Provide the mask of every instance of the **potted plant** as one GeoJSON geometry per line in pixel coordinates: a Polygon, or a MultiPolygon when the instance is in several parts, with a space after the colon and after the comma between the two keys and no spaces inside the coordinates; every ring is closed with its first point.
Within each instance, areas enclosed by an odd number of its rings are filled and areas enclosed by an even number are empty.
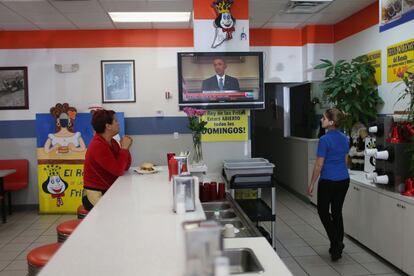
{"type": "Polygon", "coordinates": [[[361,122],[367,125],[369,121],[374,120],[377,115],[377,107],[383,102],[378,93],[377,84],[375,78],[375,69],[373,65],[369,63],[366,56],[360,56],[353,59],[349,62],[345,60],[340,60],[335,63],[326,59],[321,59],[322,63],[313,67],[316,69],[325,69],[325,80],[321,83],[321,87],[327,100],[332,103],[338,108],[349,114],[348,115],[344,124],[345,130],[349,130],[356,122],[361,122]]]}

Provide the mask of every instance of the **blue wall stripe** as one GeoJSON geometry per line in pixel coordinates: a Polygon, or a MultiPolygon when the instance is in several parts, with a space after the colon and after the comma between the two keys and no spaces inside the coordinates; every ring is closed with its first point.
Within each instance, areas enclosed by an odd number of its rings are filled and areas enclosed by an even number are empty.
{"type": "Polygon", "coordinates": [[[382,32],[395,27],[402,24],[414,19],[414,9],[403,14],[402,15],[399,19],[396,19],[396,20],[386,24],[379,27],[380,32],[382,32]]]}
{"type": "Polygon", "coordinates": [[[10,121],[0,121],[0,138],[5,138],[3,139],[12,138],[31,138],[36,137],[35,122],[35,120],[14,120],[10,121]]]}
{"type": "MultiPolygon", "coordinates": [[[[131,117],[129,118],[125,118],[125,132],[129,135],[147,135],[170,134],[177,132],[181,134],[186,133],[192,133],[187,127],[188,121],[187,117],[131,117]]],[[[0,121],[0,139],[25,138],[36,138],[36,120],[12,120],[8,121],[0,121]]],[[[250,120],[248,120],[248,128],[250,129],[250,120]]],[[[251,130],[249,132],[249,140],[251,137],[251,130]]]]}
{"type": "Polygon", "coordinates": [[[188,122],[187,117],[131,117],[129,118],[125,118],[126,133],[130,135],[146,135],[167,134],[171,134],[175,132],[184,133],[191,133],[187,126],[188,122]]]}

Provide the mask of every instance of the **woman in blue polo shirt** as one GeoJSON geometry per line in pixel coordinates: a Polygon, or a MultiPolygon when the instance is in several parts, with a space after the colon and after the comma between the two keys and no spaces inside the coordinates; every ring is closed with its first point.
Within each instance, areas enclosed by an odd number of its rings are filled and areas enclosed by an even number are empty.
{"type": "Polygon", "coordinates": [[[349,149],[349,139],[338,129],[346,116],[343,112],[335,108],[331,108],[326,111],[321,119],[323,128],[327,130],[327,133],[321,137],[319,141],[316,160],[311,180],[308,186],[308,194],[312,196],[314,184],[320,175],[317,194],[318,195],[317,206],[319,216],[330,240],[330,247],[329,251],[332,261],[335,261],[342,257],[344,230],[342,214],[342,209],[344,201],[349,185],[349,176],[346,164],[346,159],[349,149]]]}

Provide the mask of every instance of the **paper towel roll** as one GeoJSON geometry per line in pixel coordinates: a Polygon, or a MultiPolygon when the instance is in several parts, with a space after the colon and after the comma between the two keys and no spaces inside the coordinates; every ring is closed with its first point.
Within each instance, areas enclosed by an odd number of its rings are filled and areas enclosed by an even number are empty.
{"type": "Polygon", "coordinates": [[[365,149],[364,153],[365,155],[366,156],[370,156],[368,157],[375,156],[375,153],[379,152],[378,151],[378,149],[374,148],[372,149],[365,149]]]}
{"type": "Polygon", "coordinates": [[[378,131],[378,126],[373,126],[368,128],[369,133],[377,133],[378,131]]]}
{"type": "Polygon", "coordinates": [[[384,160],[388,160],[389,156],[389,153],[386,149],[385,151],[377,151],[374,156],[377,159],[384,160]]]}
{"type": "Polygon", "coordinates": [[[373,180],[376,176],[377,178],[378,174],[373,172],[374,173],[366,173],[366,179],[371,180],[373,180]]]}
{"type": "Polygon", "coordinates": [[[374,182],[377,184],[383,184],[385,185],[389,183],[389,179],[388,175],[380,175],[382,176],[378,176],[374,177],[374,182]]]}

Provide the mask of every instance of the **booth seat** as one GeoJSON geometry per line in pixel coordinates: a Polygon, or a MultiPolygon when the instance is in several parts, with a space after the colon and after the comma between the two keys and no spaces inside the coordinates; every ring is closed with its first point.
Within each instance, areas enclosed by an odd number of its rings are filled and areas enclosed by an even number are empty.
{"type": "MultiPolygon", "coordinates": [[[[24,159],[15,159],[13,160],[0,160],[0,170],[14,169],[17,172],[4,177],[3,182],[3,188],[0,193],[0,197],[2,202],[1,207],[2,205],[2,214],[4,214],[4,210],[5,206],[4,201],[7,194],[8,202],[9,214],[12,215],[12,199],[11,192],[27,188],[28,184],[29,164],[28,160],[24,159]]],[[[3,218],[4,221],[7,218],[3,218]]]]}

